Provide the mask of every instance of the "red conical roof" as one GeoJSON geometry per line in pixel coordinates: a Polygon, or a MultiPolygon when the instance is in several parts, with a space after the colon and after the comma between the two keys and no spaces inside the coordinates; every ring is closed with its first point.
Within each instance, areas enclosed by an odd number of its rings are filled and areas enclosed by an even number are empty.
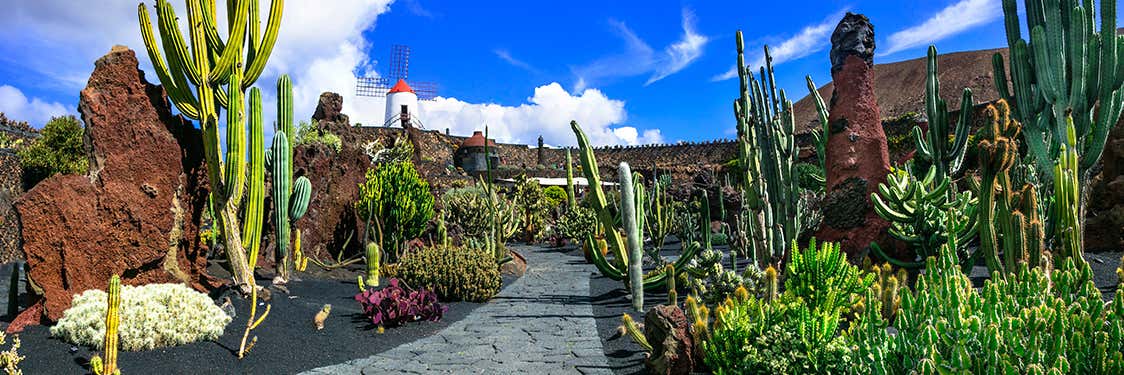
{"type": "Polygon", "coordinates": [[[413,89],[407,84],[405,80],[399,79],[395,85],[391,88],[388,94],[391,94],[401,92],[406,92],[415,93],[413,89]]]}
{"type": "MultiPolygon", "coordinates": [[[[485,142],[483,132],[479,131],[474,131],[473,135],[462,142],[461,147],[483,147],[485,142]]],[[[494,147],[495,145],[494,140],[488,138],[487,142],[489,147],[494,147]]]]}

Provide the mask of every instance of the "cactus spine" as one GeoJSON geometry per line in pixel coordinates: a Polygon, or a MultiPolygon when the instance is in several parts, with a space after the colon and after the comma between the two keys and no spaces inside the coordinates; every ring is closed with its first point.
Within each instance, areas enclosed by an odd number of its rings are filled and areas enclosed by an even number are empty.
{"type": "Polygon", "coordinates": [[[629,314],[622,314],[622,324],[621,328],[644,350],[648,352],[652,352],[653,348],[648,341],[642,329],[632,318],[629,314]]]}
{"type": "Polygon", "coordinates": [[[567,198],[567,207],[572,209],[577,206],[576,199],[576,194],[573,177],[573,165],[571,149],[566,147],[565,153],[566,159],[565,158],[566,180],[567,184],[566,188],[567,198]]]}
{"type": "Polygon", "coordinates": [[[980,193],[977,212],[980,237],[980,247],[990,272],[1015,272],[1018,263],[1025,262],[1032,267],[1040,265],[1042,255],[1045,251],[1043,223],[1040,219],[1035,187],[1029,183],[1018,189],[1011,181],[1010,170],[1019,161],[1017,137],[1021,130],[1020,124],[1010,117],[1009,107],[1004,99],[985,109],[990,122],[979,135],[980,193]]]}
{"type": "Polygon", "coordinates": [[[371,286],[379,286],[380,261],[381,253],[379,245],[374,242],[368,242],[365,250],[365,254],[367,262],[366,277],[366,285],[371,286]]]}
{"type": "MultiPolygon", "coordinates": [[[[912,133],[916,145],[917,155],[915,166],[917,172],[927,171],[930,166],[936,166],[939,173],[946,177],[951,178],[960,173],[969,135],[969,127],[971,120],[973,97],[970,89],[965,88],[962,97],[959,118],[954,129],[953,143],[948,143],[949,123],[947,104],[940,96],[940,83],[938,78],[937,51],[934,45],[928,48],[925,105],[929,123],[927,131],[923,131],[919,126],[914,126],[912,133]]],[[[949,195],[956,194],[953,190],[949,195]]],[[[938,244],[934,249],[939,248],[938,244]]]]}
{"type": "Polygon", "coordinates": [[[766,66],[760,69],[760,80],[754,77],[751,68],[744,64],[744,42],[740,31],[736,35],[740,96],[733,103],[738,132],[740,165],[744,169],[743,184],[747,206],[758,214],[750,216],[751,237],[755,246],[753,254],[764,254],[766,263],[780,262],[791,243],[801,232],[800,190],[795,169],[797,153],[795,142],[792,103],[787,99],[784,89],[778,90],[775,83],[771,57],[768,47],[764,47],[766,66]]]}
{"type": "Polygon", "coordinates": [[[641,190],[638,195],[633,184],[633,177],[629,165],[623,161],[619,166],[619,174],[621,190],[621,203],[624,229],[626,233],[628,249],[628,263],[629,284],[632,296],[632,307],[637,311],[643,311],[643,299],[642,240],[639,221],[642,213],[638,211],[636,205],[638,196],[643,194],[641,190]]]}
{"type": "MultiPolygon", "coordinates": [[[[149,13],[143,3],[138,5],[138,17],[142,38],[156,74],[171,100],[184,116],[199,121],[203,136],[203,147],[211,190],[219,207],[217,219],[225,243],[226,253],[234,281],[244,292],[252,288],[254,282],[239,226],[238,214],[243,189],[246,183],[245,173],[246,131],[242,105],[245,90],[255,82],[262,72],[275,44],[282,16],[283,0],[272,0],[264,33],[259,33],[261,22],[258,18],[258,1],[229,0],[227,4],[229,22],[227,40],[219,35],[213,1],[187,0],[188,40],[184,39],[172,5],[164,0],[156,0],[156,7],[161,43],[157,43],[149,13]],[[219,111],[224,108],[228,109],[227,120],[226,154],[224,159],[218,131],[219,111]]],[[[261,125],[250,122],[251,132],[258,131],[253,127],[261,125]]]]}

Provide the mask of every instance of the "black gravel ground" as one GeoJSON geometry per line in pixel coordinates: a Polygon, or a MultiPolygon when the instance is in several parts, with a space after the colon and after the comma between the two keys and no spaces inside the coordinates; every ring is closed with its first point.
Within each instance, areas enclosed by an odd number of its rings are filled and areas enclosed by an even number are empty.
{"type": "MultiPolygon", "coordinates": [[[[234,302],[237,315],[217,341],[195,343],[176,347],[142,352],[120,352],[118,364],[123,373],[156,374],[289,374],[369,356],[436,333],[483,304],[462,302],[448,303],[449,309],[440,322],[418,322],[386,330],[379,335],[363,316],[360,305],[352,298],[358,291],[355,281],[306,279],[289,285],[290,295],[274,291],[271,311],[266,319],[250,336],[258,336],[258,343],[241,361],[236,355],[246,323],[249,307],[247,301],[239,299],[234,302]],[[323,330],[316,330],[312,319],[324,304],[332,304],[331,314],[323,330]]],[[[86,372],[89,358],[96,352],[49,337],[48,327],[38,326],[29,328],[19,335],[22,341],[21,353],[27,357],[20,365],[26,374],[73,374],[86,372]]],[[[504,288],[516,279],[504,276],[504,288]]],[[[8,273],[4,272],[0,279],[7,280],[8,273]]]]}

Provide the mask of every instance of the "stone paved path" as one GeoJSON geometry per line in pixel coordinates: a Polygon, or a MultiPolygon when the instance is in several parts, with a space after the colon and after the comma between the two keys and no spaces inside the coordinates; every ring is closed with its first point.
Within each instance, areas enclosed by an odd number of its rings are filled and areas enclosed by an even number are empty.
{"type": "Polygon", "coordinates": [[[491,301],[435,335],[409,343],[370,357],[310,370],[304,374],[428,374],[432,373],[539,374],[611,374],[597,331],[589,296],[590,267],[578,258],[540,247],[516,247],[515,250],[526,256],[528,265],[526,274],[504,290],[491,301]]]}

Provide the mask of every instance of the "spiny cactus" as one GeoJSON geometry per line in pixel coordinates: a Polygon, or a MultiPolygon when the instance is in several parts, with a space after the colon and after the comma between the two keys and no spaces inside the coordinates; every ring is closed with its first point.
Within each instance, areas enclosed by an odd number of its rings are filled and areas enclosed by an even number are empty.
{"type": "MultiPolygon", "coordinates": [[[[260,34],[259,3],[251,0],[231,0],[227,2],[229,32],[225,41],[219,33],[213,1],[187,0],[189,38],[185,40],[179,28],[180,24],[171,4],[164,0],[156,0],[156,10],[162,43],[157,43],[148,11],[143,3],[138,5],[138,17],[142,38],[156,74],[169,97],[184,116],[199,121],[203,136],[203,147],[211,190],[219,206],[218,219],[234,281],[244,292],[253,287],[254,281],[245,250],[238,217],[240,202],[246,181],[246,124],[243,118],[243,94],[260,76],[276,42],[282,16],[283,0],[272,0],[264,32],[260,34]],[[222,156],[218,122],[222,108],[227,109],[226,157],[222,156]]],[[[261,124],[250,121],[251,133],[256,132],[261,124]]],[[[260,166],[250,165],[251,170],[260,166]]],[[[249,216],[258,215],[251,211],[249,216]]]]}
{"type": "Polygon", "coordinates": [[[119,375],[120,371],[117,366],[119,334],[121,291],[120,277],[117,275],[113,275],[110,280],[107,289],[107,306],[105,324],[105,336],[103,348],[104,360],[97,358],[101,364],[92,366],[96,375],[119,375]]]}
{"type": "MultiPolygon", "coordinates": [[[[1054,190],[1053,213],[1055,233],[1054,239],[1060,244],[1059,255],[1064,258],[1070,258],[1078,262],[1084,262],[1083,253],[1083,230],[1080,199],[1081,189],[1078,167],[1078,154],[1075,147],[1067,147],[1064,143],[1059,151],[1059,156],[1054,169],[1054,190]]],[[[1075,129],[1073,121],[1067,117],[1067,136],[1071,145],[1075,141],[1075,129]]],[[[1030,204],[1036,207],[1031,193],[1030,204]]]]}
{"type": "Polygon", "coordinates": [[[975,260],[974,254],[968,254],[968,242],[977,234],[977,221],[975,217],[978,201],[967,191],[955,194],[951,185],[951,178],[938,171],[939,166],[935,164],[930,166],[924,177],[917,177],[910,166],[895,169],[887,177],[887,182],[879,184],[878,192],[870,194],[876,214],[892,223],[889,232],[893,237],[910,245],[916,251],[916,258],[903,260],[894,258],[886,254],[875,244],[870,247],[879,257],[900,267],[917,268],[924,266],[924,259],[937,254],[949,234],[956,235],[963,247],[959,250],[963,266],[967,269],[975,260]],[[954,226],[945,219],[945,213],[950,210],[970,219],[954,226]]]}
{"type": "Polygon", "coordinates": [[[1038,207],[1036,188],[1029,183],[1018,189],[1012,181],[1011,170],[1018,162],[1018,146],[1017,137],[1021,130],[1020,123],[1011,118],[1009,107],[1004,99],[987,107],[986,112],[989,122],[981,132],[979,145],[980,181],[979,207],[977,211],[980,237],[980,248],[990,271],[1002,274],[1015,270],[1018,263],[1027,263],[1032,267],[1040,265],[1045,248],[1045,235],[1038,207]]]}
{"type": "MultiPolygon", "coordinates": [[[[1120,56],[1124,38],[1117,35],[1117,1],[1100,1],[1099,29],[1093,0],[1024,0],[1024,8],[1029,40],[1023,38],[1017,0],[1002,0],[1010,57],[1011,86],[1009,91],[1003,57],[997,53],[993,58],[995,83],[1001,98],[1011,102],[1016,110],[1013,115],[1024,127],[1023,132],[1027,155],[1032,160],[1040,180],[1036,184],[1049,195],[1059,195],[1049,190],[1069,188],[1048,186],[1059,178],[1054,175],[1056,163],[1076,164],[1072,172],[1076,180],[1073,192],[1063,192],[1064,200],[1070,207],[1057,207],[1054,212],[1073,210],[1077,228],[1081,228],[1088,198],[1086,192],[1092,169],[1101,157],[1109,134],[1120,121],[1124,105],[1124,57],[1120,56]],[[1062,149],[1068,150],[1074,155],[1062,155],[1062,149]]],[[[1073,245],[1064,245],[1062,253],[1073,254],[1072,246],[1082,243],[1083,230],[1067,232],[1068,238],[1050,238],[1055,242],[1068,242],[1073,245]]],[[[1073,225],[1049,223],[1048,227],[1058,228],[1073,225]]],[[[1063,176],[1062,181],[1075,179],[1063,176]]],[[[1051,221],[1064,219],[1049,217],[1051,221]]]]}
{"type": "MultiPolygon", "coordinates": [[[[817,110],[818,119],[821,125],[821,129],[816,129],[811,132],[814,143],[817,149],[817,156],[820,167],[823,171],[827,169],[826,160],[826,149],[827,141],[830,135],[829,122],[829,114],[828,109],[819,93],[816,85],[809,74],[806,78],[806,85],[812,98],[817,110]]],[[[821,186],[825,183],[823,175],[814,175],[821,186]]]]}
{"type": "MultiPolygon", "coordinates": [[[[678,295],[676,281],[676,277],[669,277],[667,285],[668,301],[668,305],[677,306],[678,300],[678,295]]],[[[675,271],[674,266],[669,264],[665,266],[665,272],[674,275],[675,271]]]]}
{"type": "MultiPolygon", "coordinates": [[[[629,265],[630,259],[624,252],[628,249],[620,235],[618,224],[609,207],[609,203],[602,188],[596,160],[588,139],[575,120],[570,122],[577,139],[584,173],[589,182],[587,194],[597,214],[599,225],[603,227],[608,249],[616,258],[616,262],[610,262],[600,251],[592,234],[587,235],[585,240],[591,250],[591,257],[595,265],[603,275],[617,281],[624,281],[628,276],[623,268],[629,265]]],[[[655,271],[644,275],[642,284],[644,289],[649,289],[663,287],[669,277],[676,277],[665,272],[662,266],[655,271]]],[[[671,264],[678,274],[700,249],[699,244],[683,241],[683,254],[671,264]]],[[[635,187],[632,183],[631,171],[629,169],[629,183],[621,186],[631,187],[635,193],[635,187]]],[[[631,196],[630,200],[636,209],[636,198],[631,196]]],[[[664,259],[656,259],[663,264],[669,263],[664,259]]],[[[636,226],[638,232],[641,226],[636,226]]]]}
{"type": "Polygon", "coordinates": [[[627,163],[621,162],[619,168],[623,223],[627,239],[628,253],[628,264],[629,284],[632,296],[632,306],[635,311],[643,311],[643,280],[642,259],[643,255],[642,248],[643,240],[640,229],[640,219],[643,214],[637,208],[638,195],[642,195],[642,185],[640,186],[641,190],[637,191],[633,183],[631,170],[627,163]]]}
{"type": "Polygon", "coordinates": [[[747,227],[754,244],[754,254],[764,254],[763,262],[774,263],[783,260],[790,244],[802,231],[802,199],[800,194],[799,181],[795,168],[797,155],[794,132],[795,127],[791,102],[787,98],[784,90],[776,87],[771,56],[767,45],[765,49],[765,66],[760,68],[760,80],[754,77],[752,68],[745,65],[743,36],[739,30],[736,37],[738,70],[740,81],[740,97],[733,102],[739,143],[739,164],[743,171],[742,180],[747,206],[758,214],[749,216],[751,221],[747,227]]]}
{"type": "Polygon", "coordinates": [[[258,297],[258,292],[257,288],[251,288],[251,294],[250,305],[251,309],[247,319],[247,323],[239,349],[238,354],[239,359],[242,359],[257,342],[257,337],[256,335],[249,339],[250,332],[261,324],[268,315],[271,309],[271,304],[266,304],[266,308],[261,315],[257,315],[258,297]]]}
{"type": "Polygon", "coordinates": [[[567,184],[566,188],[567,198],[567,207],[572,209],[577,206],[576,199],[576,195],[573,177],[573,162],[570,148],[565,148],[565,155],[566,157],[565,161],[566,179],[567,184]]]}
{"type": "Polygon", "coordinates": [[[579,149],[579,155],[582,166],[582,171],[587,180],[587,199],[597,213],[599,223],[606,228],[605,236],[611,254],[616,257],[616,265],[624,265],[627,259],[626,246],[619,232],[615,230],[617,226],[609,207],[608,199],[603,190],[598,167],[592,145],[576,121],[571,121],[570,125],[576,136],[579,149]]]}
{"type": "Polygon", "coordinates": [[[371,286],[379,286],[380,259],[381,255],[380,249],[378,244],[374,242],[368,242],[365,248],[366,264],[366,285],[371,286]]]}
{"type": "Polygon", "coordinates": [[[930,44],[927,59],[926,92],[925,96],[926,112],[929,122],[927,131],[923,131],[919,126],[915,126],[912,130],[917,152],[915,160],[916,172],[921,173],[933,167],[944,177],[950,179],[959,174],[963,166],[962,162],[967,148],[973,103],[973,97],[970,89],[964,88],[958,120],[953,131],[953,141],[949,145],[949,122],[947,104],[940,96],[940,86],[937,67],[937,49],[930,44]]]}
{"type": "Polygon", "coordinates": [[[275,133],[271,156],[273,188],[275,234],[277,242],[277,248],[282,261],[277,264],[278,274],[282,282],[290,279],[290,273],[293,267],[293,258],[289,250],[290,232],[296,221],[306,213],[311,196],[311,184],[307,177],[301,176],[293,181],[293,160],[295,143],[295,132],[293,124],[292,91],[292,83],[287,75],[282,75],[277,82],[278,98],[278,120],[275,126],[275,133]]]}
{"type": "Polygon", "coordinates": [[[653,348],[647,339],[643,331],[643,328],[636,323],[629,314],[622,314],[622,324],[620,329],[627,333],[641,348],[647,352],[651,352],[653,348]]]}

